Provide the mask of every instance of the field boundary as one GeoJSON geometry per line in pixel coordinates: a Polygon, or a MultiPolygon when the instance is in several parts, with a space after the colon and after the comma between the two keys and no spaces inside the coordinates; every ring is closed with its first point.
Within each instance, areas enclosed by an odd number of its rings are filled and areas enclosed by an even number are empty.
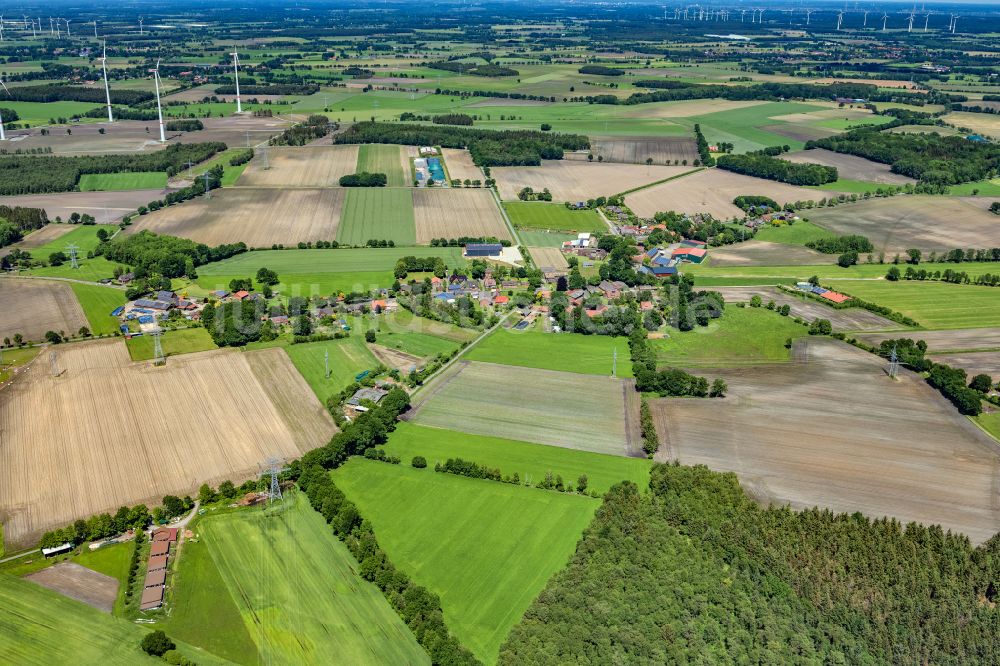
{"type": "Polygon", "coordinates": [[[689,171],[679,174],[654,182],[649,183],[623,192],[617,193],[614,197],[623,197],[629,194],[656,186],[668,182],[691,175],[698,172],[708,169],[710,167],[699,167],[689,171]]]}

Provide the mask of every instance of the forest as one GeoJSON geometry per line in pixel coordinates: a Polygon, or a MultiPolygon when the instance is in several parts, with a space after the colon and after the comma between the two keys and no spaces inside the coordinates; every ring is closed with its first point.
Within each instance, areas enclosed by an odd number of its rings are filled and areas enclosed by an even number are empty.
{"type": "MultiPolygon", "coordinates": [[[[87,87],[64,84],[48,84],[46,85],[10,87],[8,100],[23,102],[46,102],[69,101],[92,102],[102,104],[106,104],[106,95],[103,87],[87,87]]],[[[139,90],[125,89],[111,87],[111,103],[128,105],[140,103],[154,99],[154,93],[139,90]]]]}
{"type": "Polygon", "coordinates": [[[0,205],[0,248],[21,240],[26,233],[39,229],[49,223],[45,210],[39,208],[13,207],[0,205]]]}
{"type": "Polygon", "coordinates": [[[744,495],[735,475],[712,472],[706,468],[659,464],[652,468],[648,494],[629,481],[611,488],[568,566],[554,576],[501,647],[500,664],[629,663],[878,663],[993,664],[1000,653],[1000,614],[995,607],[1000,593],[1000,536],[975,549],[966,537],[931,527],[814,509],[798,512],[785,508],[762,508],[744,495]]]}
{"type": "Polygon", "coordinates": [[[836,181],[838,177],[838,168],[811,163],[795,163],[769,156],[762,153],[750,153],[739,155],[721,155],[716,161],[718,168],[742,174],[801,186],[816,186],[836,181]]]}
{"type": "Polygon", "coordinates": [[[120,236],[97,247],[94,253],[112,261],[128,265],[134,268],[137,277],[155,274],[170,278],[184,276],[194,277],[194,267],[220,260],[248,251],[246,246],[243,242],[212,247],[189,240],[166,235],[158,235],[145,230],[130,236],[120,236]]]}
{"type": "Polygon", "coordinates": [[[382,123],[368,121],[355,124],[333,138],[336,144],[379,143],[414,145],[435,145],[450,148],[468,148],[475,163],[480,166],[539,166],[542,159],[562,159],[565,150],[580,150],[589,148],[589,139],[584,135],[549,133],[526,130],[497,131],[451,126],[429,126],[412,124],[382,123]]]}

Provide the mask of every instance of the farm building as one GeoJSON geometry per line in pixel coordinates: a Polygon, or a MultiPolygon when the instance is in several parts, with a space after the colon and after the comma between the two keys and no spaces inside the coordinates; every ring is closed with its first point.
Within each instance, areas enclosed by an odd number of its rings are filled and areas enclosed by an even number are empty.
{"type": "Polygon", "coordinates": [[[41,551],[44,557],[48,557],[68,552],[73,549],[73,543],[66,542],[58,546],[47,548],[42,548],[41,551]]]}
{"type": "Polygon", "coordinates": [[[166,578],[166,568],[162,568],[155,571],[151,570],[147,572],[144,585],[145,588],[157,587],[161,587],[165,584],[166,578]]]}
{"type": "Polygon", "coordinates": [[[168,555],[159,555],[161,556],[150,557],[148,563],[147,571],[151,572],[165,569],[167,565],[168,555]]]}
{"type": "Polygon", "coordinates": [[[149,587],[144,589],[143,592],[140,604],[140,610],[154,610],[160,608],[162,605],[164,589],[161,585],[160,587],[149,587]]]}
{"type": "Polygon", "coordinates": [[[389,393],[388,391],[377,388],[361,388],[351,398],[347,400],[347,404],[356,407],[360,407],[363,400],[367,400],[376,404],[389,393]]]}
{"type": "Polygon", "coordinates": [[[464,256],[469,257],[488,257],[499,256],[503,249],[501,243],[473,243],[465,245],[464,256]]]}
{"type": "Polygon", "coordinates": [[[707,254],[706,250],[702,248],[690,247],[681,247],[673,250],[672,257],[680,261],[687,261],[700,264],[705,258],[707,254]]]}
{"type": "Polygon", "coordinates": [[[170,545],[170,541],[155,541],[151,544],[150,557],[165,555],[169,554],[170,545]]]}
{"type": "Polygon", "coordinates": [[[178,530],[177,528],[170,528],[162,527],[153,531],[152,535],[152,539],[154,542],[163,541],[174,542],[177,540],[178,530]]]}

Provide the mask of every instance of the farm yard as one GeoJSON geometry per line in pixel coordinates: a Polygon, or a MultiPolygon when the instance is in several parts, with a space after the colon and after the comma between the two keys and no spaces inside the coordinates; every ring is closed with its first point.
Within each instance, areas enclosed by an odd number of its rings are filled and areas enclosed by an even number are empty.
{"type": "Polygon", "coordinates": [[[680,164],[682,161],[692,165],[699,157],[695,140],[689,137],[671,136],[664,137],[594,138],[591,142],[590,154],[602,157],[604,162],[635,164],[645,164],[648,159],[652,159],[654,164],[680,164]]]}
{"type": "Polygon", "coordinates": [[[144,230],[186,238],[212,246],[243,241],[250,247],[270,248],[274,244],[294,245],[301,241],[333,240],[337,238],[344,196],[344,189],[292,189],[242,188],[215,190],[209,200],[203,197],[156,211],[137,219],[124,233],[128,235],[144,230]]]}
{"type": "Polygon", "coordinates": [[[706,400],[652,400],[667,426],[657,459],[675,459],[686,465],[704,464],[715,470],[736,472],[747,494],[763,502],[789,503],[793,508],[826,507],[838,512],[860,512],[870,516],[893,516],[904,522],[918,521],[962,532],[979,544],[1000,530],[1000,507],[996,502],[996,480],[1000,466],[994,443],[920,378],[904,370],[895,383],[885,375],[885,361],[834,340],[808,340],[807,362],[731,370],[724,374],[730,390],[722,405],[706,400]],[[717,419],[720,408],[726,412],[726,419],[717,419]]]}
{"type": "Polygon", "coordinates": [[[413,210],[416,232],[416,243],[424,245],[436,238],[483,237],[492,237],[502,240],[513,240],[506,224],[491,193],[485,189],[422,189],[412,189],[413,210]]]}
{"type": "Polygon", "coordinates": [[[674,166],[591,163],[568,160],[543,160],[542,166],[494,167],[492,171],[502,200],[518,201],[518,193],[527,186],[540,193],[546,187],[551,193],[554,201],[571,202],[585,201],[601,196],[609,196],[673,177],[691,171],[693,167],[674,166]]]}
{"type": "Polygon", "coordinates": [[[413,200],[409,189],[397,188],[347,188],[343,197],[343,208],[340,218],[340,224],[336,237],[342,244],[363,245],[369,240],[392,240],[397,245],[414,245],[416,241],[413,200]]]}
{"type": "Polygon", "coordinates": [[[462,149],[442,148],[442,155],[449,174],[452,179],[467,180],[472,181],[476,180],[483,181],[485,177],[481,169],[475,165],[468,150],[462,149]]]}
{"type": "Polygon", "coordinates": [[[0,320],[0,339],[11,338],[18,333],[24,336],[25,341],[42,341],[47,331],[61,332],[66,335],[77,335],[80,328],[88,325],[88,321],[69,283],[45,280],[0,278],[0,306],[4,315],[0,320]]]}
{"type": "Polygon", "coordinates": [[[239,180],[240,187],[287,188],[310,188],[339,186],[339,177],[355,173],[358,162],[359,149],[358,145],[325,145],[319,146],[285,147],[269,147],[266,152],[266,165],[270,168],[265,168],[265,154],[259,149],[239,180]]]}
{"type": "Polygon", "coordinates": [[[812,149],[782,154],[781,159],[797,163],[814,163],[838,168],[838,177],[875,183],[899,185],[916,182],[912,179],[892,172],[889,165],[876,162],[852,155],[839,153],[822,149],[812,149]]]}
{"type": "Polygon", "coordinates": [[[486,363],[461,361],[455,364],[415,396],[414,410],[407,417],[413,424],[456,429],[473,434],[494,436],[501,435],[511,439],[615,455],[626,455],[640,445],[627,441],[626,419],[638,419],[638,414],[626,414],[626,393],[635,389],[625,380],[486,363]]]}
{"type": "Polygon", "coordinates": [[[8,543],[22,544],[49,528],[66,525],[76,518],[146,501],[158,501],[166,493],[188,494],[203,482],[216,483],[253,476],[268,456],[295,457],[327,441],[335,429],[332,420],[280,349],[243,353],[225,350],[171,358],[165,367],[131,363],[122,340],[80,343],[58,349],[55,363],[60,375],[52,376],[50,362],[36,363],[0,394],[0,417],[5,425],[5,440],[16,444],[0,448],[0,469],[7,472],[0,495],[0,510],[8,543]],[[192,386],[198,386],[197,399],[164,410],[163,396],[186,396],[192,386]],[[185,437],[175,437],[176,427],[184,427],[185,437]],[[242,415],[254,413],[252,422],[242,415]]]}
{"type": "Polygon", "coordinates": [[[486,664],[495,664],[501,643],[551,576],[567,562],[599,503],[589,498],[480,480],[354,458],[332,473],[336,484],[371,522],[380,544],[393,564],[440,597],[446,623],[459,640],[486,664]]]}

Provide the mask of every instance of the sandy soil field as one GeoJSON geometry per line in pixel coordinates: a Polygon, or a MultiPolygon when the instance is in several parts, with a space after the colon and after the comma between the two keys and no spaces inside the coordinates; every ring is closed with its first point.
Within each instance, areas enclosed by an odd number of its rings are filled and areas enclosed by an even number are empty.
{"type": "MultiPolygon", "coordinates": [[[[467,180],[478,180],[482,181],[486,178],[483,173],[473,162],[468,150],[443,148],[442,155],[449,174],[452,179],[467,180]]],[[[406,169],[409,170],[409,164],[406,169]]]]}
{"type": "Polygon", "coordinates": [[[692,167],[657,166],[593,163],[562,160],[546,161],[539,167],[497,167],[490,170],[497,181],[501,198],[505,200],[517,200],[517,193],[526,186],[538,191],[548,188],[555,201],[583,201],[600,196],[608,196],[691,171],[692,167]]]}
{"type": "Polygon", "coordinates": [[[996,114],[992,114],[961,112],[953,112],[944,116],[943,120],[958,127],[969,128],[975,133],[996,138],[1000,138],[1000,115],[996,114]]]}
{"type": "Polygon", "coordinates": [[[887,378],[884,360],[833,340],[806,340],[805,362],[733,370],[722,373],[729,385],[729,395],[721,400],[673,399],[651,401],[666,429],[657,459],[678,459],[684,464],[704,464],[716,470],[735,472],[749,494],[766,503],[789,504],[794,508],[823,507],[839,512],[861,512],[872,517],[893,516],[904,522],[936,523],[968,535],[973,542],[981,543],[1000,530],[1000,459],[995,443],[917,376],[904,370],[897,382],[887,378]]]}
{"type": "Polygon", "coordinates": [[[1000,352],[994,351],[982,352],[939,354],[930,356],[934,361],[965,370],[970,378],[977,374],[984,373],[994,378],[994,382],[1000,380],[1000,352]]]}
{"type": "Polygon", "coordinates": [[[429,244],[433,238],[486,237],[513,240],[492,195],[487,189],[469,189],[449,188],[445,189],[413,189],[412,193],[417,244],[429,244]]]}
{"type": "MultiPolygon", "coordinates": [[[[790,317],[799,317],[808,322],[820,318],[829,320],[836,331],[865,331],[899,329],[900,325],[876,314],[860,308],[835,309],[808,298],[800,298],[774,287],[709,287],[713,290],[720,292],[727,302],[749,302],[753,295],[759,295],[765,304],[772,299],[778,307],[787,303],[790,307],[790,317]]],[[[893,337],[912,337],[916,334],[909,331],[901,331],[893,334],[893,337]]]]}
{"type": "Polygon", "coordinates": [[[268,170],[264,168],[264,155],[259,150],[240,178],[239,183],[240,187],[337,187],[341,176],[355,173],[357,169],[358,145],[282,147],[269,147],[267,151],[268,170]]]}
{"type": "Polygon", "coordinates": [[[940,252],[958,248],[980,248],[996,246],[998,237],[998,218],[987,210],[992,200],[981,197],[908,196],[898,196],[841,205],[834,208],[813,209],[807,213],[810,221],[837,234],[860,234],[868,237],[878,250],[890,254],[904,252],[909,248],[940,252]]]}
{"type": "Polygon", "coordinates": [[[780,204],[802,200],[818,200],[829,197],[831,193],[742,175],[717,169],[707,169],[627,195],[625,202],[639,217],[650,218],[657,212],[671,210],[689,214],[707,212],[719,219],[742,218],[745,214],[731,202],[738,195],[762,195],[770,197],[780,204]]]}
{"type": "Polygon", "coordinates": [[[931,331],[914,331],[906,335],[896,334],[884,334],[862,335],[856,336],[868,344],[879,344],[882,340],[891,338],[908,337],[915,340],[923,340],[927,343],[929,352],[990,350],[1000,351],[1000,328],[981,328],[977,329],[966,329],[931,331]]]}
{"type": "Polygon", "coordinates": [[[273,349],[242,353],[230,349],[173,357],[163,367],[131,362],[121,339],[70,344],[57,349],[58,376],[52,376],[47,356],[41,359],[0,394],[0,415],[4,436],[0,444],[0,515],[8,544],[21,545],[44,531],[91,515],[142,502],[157,505],[164,494],[194,494],[202,483],[217,484],[228,479],[238,483],[257,474],[262,463],[271,455],[287,460],[326,443],[336,429],[333,421],[282,350],[273,349]]]}
{"type": "Polygon", "coordinates": [[[814,163],[837,168],[840,178],[858,180],[886,184],[903,184],[916,182],[913,179],[892,173],[889,165],[873,162],[863,158],[821,149],[813,149],[793,152],[782,155],[781,159],[798,163],[814,163]]]}
{"type": "Polygon", "coordinates": [[[528,250],[535,264],[544,271],[550,268],[557,270],[564,270],[568,269],[568,263],[560,249],[552,247],[530,247],[528,250]]]}
{"type": "Polygon", "coordinates": [[[213,191],[211,199],[200,198],[160,210],[137,219],[124,231],[126,235],[137,233],[142,230],[188,238],[211,246],[242,241],[251,247],[269,248],[276,243],[293,245],[301,241],[335,240],[344,197],[344,189],[284,189],[239,187],[213,191]]]}
{"type": "Polygon", "coordinates": [[[107,613],[112,612],[119,588],[119,580],[89,569],[74,562],[61,562],[50,567],[24,577],[37,584],[84,603],[107,613]]]}
{"type": "Polygon", "coordinates": [[[26,341],[41,341],[48,330],[63,332],[69,335],[76,335],[80,327],[87,326],[88,322],[80,305],[69,284],[64,282],[33,279],[4,278],[0,278],[0,311],[3,315],[0,319],[0,340],[20,332],[26,341]]]}
{"type": "Polygon", "coordinates": [[[3,197],[3,205],[41,208],[45,209],[49,219],[54,221],[57,216],[66,221],[73,212],[92,215],[98,223],[117,223],[127,214],[135,211],[139,206],[147,204],[151,201],[163,198],[165,190],[148,190],[118,191],[110,192],[73,192],[23,195],[3,197]]]}
{"type": "Polygon", "coordinates": [[[781,265],[785,266],[798,264],[807,265],[832,263],[833,257],[801,246],[754,240],[750,240],[745,242],[711,249],[710,258],[712,266],[740,266],[781,265]]]}
{"type": "Polygon", "coordinates": [[[657,118],[684,118],[728,111],[766,104],[766,101],[744,100],[697,99],[646,105],[637,105],[637,109],[626,114],[632,117],[657,118]]]}
{"type": "Polygon", "coordinates": [[[654,164],[661,165],[687,160],[688,164],[693,164],[694,160],[698,159],[697,146],[693,138],[687,137],[640,137],[618,138],[592,137],[590,152],[596,156],[602,156],[605,162],[636,164],[644,164],[648,158],[652,158],[654,164]]]}

